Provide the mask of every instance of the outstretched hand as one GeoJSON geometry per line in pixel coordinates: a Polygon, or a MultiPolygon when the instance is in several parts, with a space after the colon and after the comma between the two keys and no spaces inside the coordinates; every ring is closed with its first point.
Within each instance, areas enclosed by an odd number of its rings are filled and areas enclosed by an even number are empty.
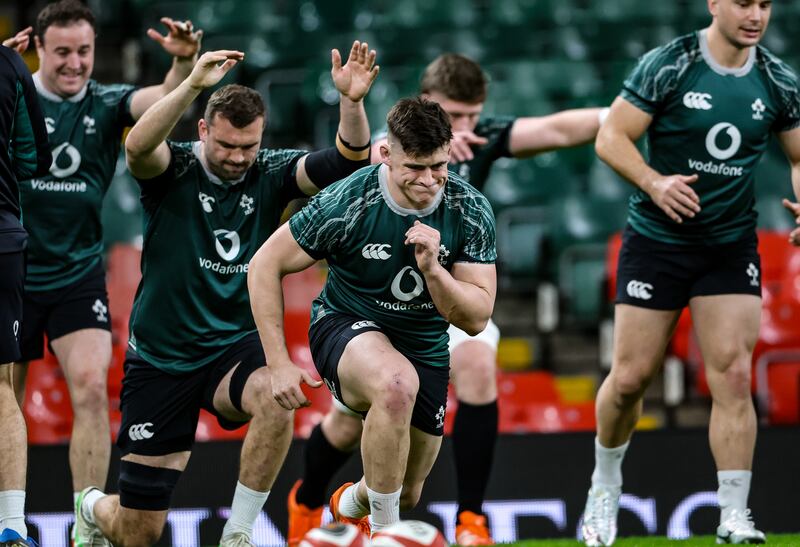
{"type": "Polygon", "coordinates": [[[366,95],[379,72],[379,66],[375,65],[376,55],[375,50],[369,50],[367,42],[354,41],[346,64],[342,65],[341,55],[336,48],[331,51],[332,68],[331,73],[335,87],[343,95],[355,103],[362,100],[366,95]]]}
{"type": "Polygon", "coordinates": [[[459,163],[469,161],[474,158],[474,153],[471,146],[479,147],[488,143],[488,139],[479,136],[470,130],[453,131],[453,136],[451,140],[450,159],[450,163],[459,163]]]}
{"type": "MultiPolygon", "coordinates": [[[[787,199],[782,199],[782,205],[794,215],[796,224],[800,225],[800,203],[796,202],[792,202],[787,199]]],[[[789,238],[790,243],[795,246],[800,246],[800,226],[791,231],[789,238]]]]}
{"type": "Polygon", "coordinates": [[[244,56],[243,52],[232,50],[219,50],[204,53],[197,62],[187,80],[190,85],[195,88],[202,89],[210,87],[219,82],[238,62],[243,60],[244,56]]]}
{"type": "Polygon", "coordinates": [[[15,50],[20,54],[24,53],[27,49],[29,45],[31,35],[33,31],[33,27],[30,26],[20,31],[14,36],[3,41],[2,45],[15,50]]]}
{"type": "Polygon", "coordinates": [[[188,59],[193,58],[198,53],[200,49],[203,32],[202,30],[194,31],[191,21],[177,21],[167,17],[163,17],[159,20],[168,28],[168,33],[166,36],[162,35],[153,28],[147,30],[147,36],[159,43],[166,52],[175,57],[188,59]]]}

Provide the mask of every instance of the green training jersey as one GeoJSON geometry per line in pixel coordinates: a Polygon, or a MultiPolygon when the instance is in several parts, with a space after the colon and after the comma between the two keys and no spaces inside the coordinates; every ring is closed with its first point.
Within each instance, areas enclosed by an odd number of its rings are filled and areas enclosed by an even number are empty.
{"type": "Polygon", "coordinates": [[[144,232],[142,256],[142,278],[136,293],[130,320],[130,347],[157,368],[172,373],[188,372],[207,365],[224,353],[234,343],[256,330],[250,307],[247,285],[248,264],[254,254],[279,225],[281,213],[290,200],[303,196],[296,183],[295,165],[306,151],[261,149],[254,164],[239,182],[222,181],[209,171],[201,158],[201,143],[169,143],[172,157],[168,170],[154,179],[139,180],[144,211],[144,232]]]}
{"type": "Polygon", "coordinates": [[[492,263],[496,260],[494,215],[486,198],[458,176],[451,173],[449,179],[432,204],[423,210],[402,208],[391,196],[388,189],[388,168],[381,164],[364,168],[320,193],[290,219],[291,232],[301,247],[312,257],[329,261],[329,274],[324,289],[312,306],[312,323],[326,313],[343,313],[376,323],[402,354],[434,366],[449,366],[447,323],[436,309],[414,256],[414,245],[404,245],[406,231],[418,220],[438,230],[441,236],[439,261],[449,271],[456,262],[492,263]]]}
{"type": "Polygon", "coordinates": [[[134,123],[130,110],[130,99],[136,88],[129,85],[102,85],[91,79],[81,92],[65,100],[45,89],[37,73],[34,78],[47,128],[53,159],[48,176],[22,181],[20,185],[23,224],[29,235],[25,290],[36,291],[58,289],[74,282],[91,271],[102,259],[103,248],[101,218],[102,201],[113,177],[124,128],[134,123]]]}
{"type": "Polygon", "coordinates": [[[495,117],[482,117],[473,131],[477,136],[486,138],[488,142],[484,145],[472,148],[474,156],[471,161],[449,164],[448,169],[454,172],[482,192],[490,173],[491,167],[496,160],[502,157],[512,157],[509,147],[509,140],[510,132],[516,118],[508,116],[499,116],[495,117]]]}
{"type": "Polygon", "coordinates": [[[660,241],[677,244],[713,244],[735,242],[755,231],[757,214],[754,209],[754,174],[756,166],[767,145],[770,134],[800,127],[800,96],[797,76],[790,68],[761,46],[752,47],[746,65],[736,69],[722,67],[711,57],[704,30],[674,40],[644,55],[624,84],[621,97],[653,117],[647,133],[650,166],[663,175],[698,175],[699,179],[691,186],[700,198],[701,211],[693,218],[684,218],[682,225],[673,221],[641,190],[635,192],[629,200],[629,222],[637,232],[660,241]]]}

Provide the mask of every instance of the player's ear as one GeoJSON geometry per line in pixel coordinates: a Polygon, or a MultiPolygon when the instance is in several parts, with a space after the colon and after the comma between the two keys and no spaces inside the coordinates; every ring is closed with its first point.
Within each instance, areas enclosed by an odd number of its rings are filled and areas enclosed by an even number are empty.
{"type": "Polygon", "coordinates": [[[379,146],[379,150],[381,162],[390,165],[391,163],[391,159],[390,148],[387,140],[379,146]]]}
{"type": "Polygon", "coordinates": [[[201,141],[204,142],[206,141],[208,134],[208,125],[202,117],[198,122],[198,134],[201,141]]]}

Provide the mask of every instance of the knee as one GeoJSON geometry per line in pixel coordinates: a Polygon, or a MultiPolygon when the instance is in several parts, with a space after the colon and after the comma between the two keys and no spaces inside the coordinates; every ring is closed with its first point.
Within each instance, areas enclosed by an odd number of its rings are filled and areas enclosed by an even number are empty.
{"type": "Polygon", "coordinates": [[[618,398],[624,402],[635,402],[640,399],[650,382],[650,377],[639,369],[641,367],[631,366],[628,365],[619,367],[610,374],[609,379],[612,383],[613,389],[618,398]]]}
{"type": "Polygon", "coordinates": [[[724,398],[732,398],[738,400],[750,399],[751,390],[751,368],[749,360],[740,359],[736,360],[723,371],[716,373],[719,376],[720,382],[710,382],[712,393],[715,399],[724,398]],[[721,394],[720,389],[724,391],[721,394]]]}
{"type": "Polygon", "coordinates": [[[275,399],[272,392],[271,379],[269,372],[265,367],[257,370],[251,374],[247,381],[247,390],[251,395],[253,401],[241,401],[245,411],[254,416],[260,413],[269,414],[272,419],[283,419],[287,422],[293,422],[293,411],[283,408],[275,399]]]}
{"type": "Polygon", "coordinates": [[[404,485],[401,493],[400,502],[400,511],[406,511],[414,509],[421,498],[422,484],[418,485],[408,486],[404,485]]]}
{"type": "Polygon", "coordinates": [[[94,413],[101,412],[107,412],[108,405],[107,398],[107,380],[106,371],[95,369],[87,369],[79,372],[73,376],[70,388],[70,395],[72,399],[72,405],[75,413],[80,413],[81,411],[94,413]]]}
{"type": "Polygon", "coordinates": [[[347,451],[353,450],[358,446],[363,428],[362,418],[345,414],[333,408],[324,418],[322,424],[322,428],[326,437],[331,444],[340,450],[347,451]]]}
{"type": "Polygon", "coordinates": [[[396,370],[390,371],[379,380],[378,387],[372,403],[372,408],[379,407],[392,416],[400,418],[410,416],[412,412],[419,386],[418,378],[412,368],[411,372],[396,370]]]}
{"type": "Polygon", "coordinates": [[[493,359],[482,356],[470,359],[462,357],[452,361],[452,374],[454,386],[459,399],[476,403],[482,402],[486,399],[493,400],[496,396],[496,367],[493,359]],[[477,398],[481,401],[471,401],[477,398]]]}

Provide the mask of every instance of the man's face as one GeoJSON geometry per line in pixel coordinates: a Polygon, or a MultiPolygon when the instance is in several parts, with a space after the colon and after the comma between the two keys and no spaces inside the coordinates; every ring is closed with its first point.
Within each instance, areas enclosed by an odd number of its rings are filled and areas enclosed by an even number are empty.
{"type": "Polygon", "coordinates": [[[380,147],[381,159],[389,167],[389,184],[394,186],[409,203],[413,208],[422,209],[432,204],[437,194],[447,181],[447,164],[449,157],[449,144],[438,149],[429,155],[421,157],[406,154],[399,142],[390,137],[388,141],[380,147]]]}
{"type": "Polygon", "coordinates": [[[484,103],[471,104],[454,100],[439,92],[434,92],[423,94],[423,97],[439,104],[448,115],[450,119],[451,127],[453,131],[473,131],[477,125],[481,113],[483,109],[484,103]]]}
{"type": "Polygon", "coordinates": [[[50,91],[61,97],[65,98],[76,94],[84,87],[91,76],[93,70],[95,46],[95,32],[91,25],[84,19],[66,26],[51,25],[46,29],[42,40],[36,36],[35,41],[40,64],[39,72],[45,87],[50,91]]]}
{"type": "Polygon", "coordinates": [[[219,114],[214,114],[210,123],[203,119],[198,122],[199,139],[204,143],[205,158],[209,169],[222,180],[231,181],[240,179],[253,164],[260,146],[264,125],[264,117],[258,117],[250,124],[242,128],[236,128],[225,118],[219,114]]]}
{"type": "Polygon", "coordinates": [[[741,49],[752,46],[757,45],[766,31],[770,17],[772,0],[709,0],[709,10],[714,17],[717,26],[720,32],[733,46],[741,49]]]}

